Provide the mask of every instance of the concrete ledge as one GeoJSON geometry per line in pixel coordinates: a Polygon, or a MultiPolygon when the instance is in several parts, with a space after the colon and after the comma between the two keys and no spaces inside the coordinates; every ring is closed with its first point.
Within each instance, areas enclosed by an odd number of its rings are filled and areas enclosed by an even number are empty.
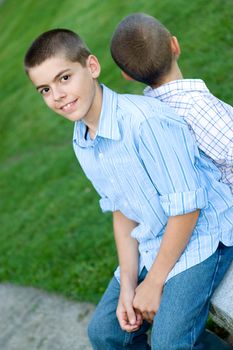
{"type": "MultiPolygon", "coordinates": [[[[88,303],[79,303],[65,300],[63,297],[49,294],[33,288],[26,288],[9,285],[0,284],[0,349],[9,350],[90,350],[91,348],[86,334],[87,328],[87,324],[94,310],[95,306],[88,303]]],[[[233,262],[230,268],[224,279],[212,298],[211,311],[211,315],[216,323],[227,330],[233,335],[233,262]]],[[[227,341],[232,342],[232,337],[227,341]]]]}
{"type": "Polygon", "coordinates": [[[212,318],[219,326],[224,328],[229,331],[229,333],[233,335],[233,263],[232,263],[226,275],[220,285],[215,292],[211,301],[211,306],[210,313],[212,318]]]}
{"type": "Polygon", "coordinates": [[[46,293],[40,290],[4,284],[0,284],[0,350],[91,350],[91,346],[88,340],[87,333],[87,325],[95,306],[89,303],[80,303],[66,300],[65,298],[52,294],[46,293]]]}

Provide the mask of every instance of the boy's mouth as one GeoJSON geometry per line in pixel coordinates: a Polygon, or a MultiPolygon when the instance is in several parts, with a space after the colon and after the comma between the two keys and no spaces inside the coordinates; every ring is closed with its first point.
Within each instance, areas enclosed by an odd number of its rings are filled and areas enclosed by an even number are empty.
{"type": "Polygon", "coordinates": [[[66,112],[71,112],[73,109],[78,99],[75,100],[66,104],[59,108],[63,111],[66,112]]]}

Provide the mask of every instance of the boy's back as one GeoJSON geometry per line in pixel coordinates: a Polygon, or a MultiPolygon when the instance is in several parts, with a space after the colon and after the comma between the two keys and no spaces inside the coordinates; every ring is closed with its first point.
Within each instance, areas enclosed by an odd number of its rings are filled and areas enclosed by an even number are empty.
{"type": "Polygon", "coordinates": [[[172,81],[154,89],[148,86],[144,91],[144,95],[154,97],[168,104],[180,116],[188,123],[197,143],[198,147],[207,155],[211,158],[222,173],[222,181],[228,185],[233,193],[233,107],[225,103],[210,93],[203,81],[199,79],[183,79],[172,81]]]}
{"type": "Polygon", "coordinates": [[[203,81],[196,79],[183,79],[182,73],[178,65],[178,61],[180,53],[180,48],[177,38],[171,35],[167,28],[160,23],[156,18],[142,13],[137,13],[128,16],[121,21],[114,32],[111,43],[111,50],[112,56],[115,61],[122,70],[124,77],[140,81],[150,86],[145,90],[145,94],[150,96],[155,97],[168,104],[182,117],[187,121],[196,139],[198,146],[206,155],[212,159],[222,173],[221,181],[228,185],[233,193],[233,108],[215,97],[208,90],[203,81]]]}

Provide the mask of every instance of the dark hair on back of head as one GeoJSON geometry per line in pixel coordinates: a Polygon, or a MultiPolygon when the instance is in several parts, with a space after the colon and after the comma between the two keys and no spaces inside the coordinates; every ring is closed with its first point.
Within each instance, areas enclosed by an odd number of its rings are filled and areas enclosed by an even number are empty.
{"type": "Polygon", "coordinates": [[[57,55],[61,54],[67,59],[73,62],[78,62],[84,67],[86,63],[86,60],[90,54],[90,50],[88,48],[79,36],[79,35],[72,31],[67,29],[58,28],[47,31],[43,33],[34,40],[25,55],[24,62],[24,66],[27,73],[29,69],[41,64],[47,59],[57,55]]]}
{"type": "Polygon", "coordinates": [[[158,20],[151,16],[141,13],[135,13],[124,18],[117,27],[113,35],[110,48],[112,57],[118,66],[127,74],[132,78],[148,85],[156,85],[160,84],[164,75],[168,73],[171,67],[172,60],[171,39],[171,34],[158,20]]]}

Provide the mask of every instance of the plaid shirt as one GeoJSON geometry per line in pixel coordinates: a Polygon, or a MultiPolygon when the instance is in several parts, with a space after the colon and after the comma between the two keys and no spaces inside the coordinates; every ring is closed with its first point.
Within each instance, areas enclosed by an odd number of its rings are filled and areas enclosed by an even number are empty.
{"type": "Polygon", "coordinates": [[[144,90],[144,94],[148,96],[155,97],[166,103],[175,110],[177,114],[184,118],[189,125],[191,130],[195,137],[198,146],[205,154],[211,158],[222,173],[222,177],[221,181],[228,185],[233,193],[233,107],[225,103],[214,96],[210,92],[203,81],[199,79],[185,79],[181,80],[176,80],[163,85],[156,89],[148,87],[144,90]]]}

